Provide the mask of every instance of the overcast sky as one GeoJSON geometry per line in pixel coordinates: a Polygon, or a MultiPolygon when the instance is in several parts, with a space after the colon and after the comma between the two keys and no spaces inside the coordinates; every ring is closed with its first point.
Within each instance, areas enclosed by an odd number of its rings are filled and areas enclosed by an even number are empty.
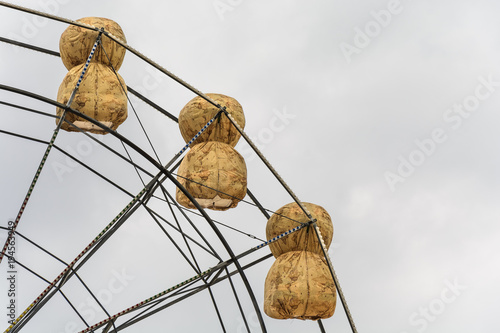
{"type": "MultiPolygon", "coordinates": [[[[301,200],[322,205],[333,218],[334,240],[329,252],[359,332],[382,333],[499,332],[500,224],[500,140],[498,135],[500,96],[499,2],[490,0],[466,1],[262,1],[238,0],[132,1],[18,0],[18,4],[71,19],[92,16],[111,18],[122,26],[130,45],[204,92],[216,92],[234,97],[244,106],[247,132],[301,200]]],[[[53,150],[17,230],[69,262],[130,202],[130,198],[53,150]]],[[[106,306],[112,315],[195,274],[141,209],[82,269],[81,275],[95,292],[113,297],[106,306]]],[[[46,146],[0,134],[0,186],[1,190],[0,225],[4,226],[17,214],[46,146]]],[[[54,99],[67,71],[59,58],[0,43],[0,82],[54,99]]],[[[161,331],[221,331],[207,291],[129,328],[126,332],[161,331]]],[[[194,95],[128,52],[120,72],[126,83],[175,115],[194,95]]],[[[55,143],[96,168],[134,194],[143,188],[133,168],[78,134],[61,132],[55,143]]],[[[57,51],[60,35],[68,25],[0,7],[0,35],[57,51]]],[[[184,145],[176,124],[136,99],[131,99],[164,163],[184,145]]],[[[249,187],[267,209],[275,210],[292,201],[242,141],[236,147],[247,161],[249,187]]],[[[26,332],[72,332],[85,327],[64,300],[57,295],[26,328],[26,332]]],[[[0,105],[0,128],[49,141],[55,125],[53,120],[0,105]]],[[[209,213],[212,217],[264,239],[266,219],[254,208],[243,203],[227,213],[209,213]]],[[[51,282],[65,267],[25,242],[19,243],[17,257],[51,282]]],[[[228,283],[213,289],[229,332],[244,332],[228,283]]],[[[47,285],[20,268],[18,278],[19,312],[28,306],[47,285]]],[[[89,295],[75,279],[65,286],[68,296],[97,322],[106,316],[85,303],[89,295]]],[[[269,332],[317,332],[319,326],[315,322],[279,321],[265,317],[269,332]]],[[[258,300],[262,303],[264,279],[274,259],[269,259],[246,272],[258,300]]],[[[129,119],[118,131],[151,153],[129,106],[129,119]]],[[[351,331],[339,300],[335,315],[323,322],[327,332],[351,331]]],[[[236,254],[260,243],[221,226],[236,254]]],[[[51,106],[0,91],[1,100],[56,113],[51,106]]],[[[240,278],[234,278],[253,332],[260,331],[240,278]]],[[[230,258],[202,219],[198,221],[225,260],[230,258]]],[[[2,273],[0,305],[8,304],[7,285],[2,273]]],[[[217,262],[200,254],[200,265],[203,271],[217,262]]],[[[123,150],[113,137],[105,136],[104,143],[123,150]]],[[[0,321],[7,326],[3,312],[0,321]]]]}

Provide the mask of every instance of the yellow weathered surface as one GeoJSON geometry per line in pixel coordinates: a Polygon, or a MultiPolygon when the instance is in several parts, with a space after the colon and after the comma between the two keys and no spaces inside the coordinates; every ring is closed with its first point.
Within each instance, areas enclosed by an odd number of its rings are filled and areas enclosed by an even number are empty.
{"type": "MultiPolygon", "coordinates": [[[[324,255],[318,241],[317,236],[312,226],[292,233],[269,245],[271,251],[275,257],[289,251],[307,250],[319,254],[324,255]]],[[[306,224],[309,220],[297,203],[293,202],[282,207],[275,212],[268,221],[266,228],[266,236],[268,240],[296,227],[300,225],[295,220],[306,224]]],[[[323,207],[311,203],[303,202],[304,206],[308,209],[312,216],[317,220],[317,224],[320,230],[327,248],[330,246],[333,236],[333,226],[330,215],[323,207]]]]}
{"type": "MultiPolygon", "coordinates": [[[[107,122],[106,125],[112,124],[111,128],[114,130],[127,119],[127,108],[126,85],[122,78],[118,75],[119,79],[110,67],[97,63],[91,63],[88,68],[87,72],[73,101],[71,107],[100,122],[107,122]]],[[[81,74],[84,65],[80,65],[72,69],[68,72],[59,88],[57,101],[66,105],[73,90],[81,74]]],[[[85,121],[82,117],[78,117],[67,111],[66,118],[69,122],[81,121],[85,121]]],[[[88,122],[88,131],[95,133],[106,134],[100,128],[96,128],[88,122]]],[[[68,131],[78,131],[78,130],[64,122],[61,128],[68,131]]],[[[57,107],[57,115],[61,117],[63,110],[57,107]]]]}
{"type": "MultiPolygon", "coordinates": [[[[190,141],[206,124],[206,123],[216,115],[219,109],[202,98],[198,96],[187,103],[181,111],[179,115],[179,127],[182,135],[186,143],[190,141]]],[[[240,137],[240,134],[227,117],[222,113],[220,119],[211,124],[202,135],[198,137],[195,143],[210,141],[217,141],[229,144],[233,147],[236,145],[240,137]]],[[[205,94],[222,106],[226,106],[226,109],[243,129],[245,125],[245,119],[242,106],[234,98],[219,94],[209,93],[205,94]]]]}
{"type": "Polygon", "coordinates": [[[327,265],[322,257],[314,253],[307,251],[293,251],[285,253],[278,257],[270,269],[265,281],[264,300],[264,312],[270,317],[277,319],[308,319],[313,320],[330,318],[333,314],[336,306],[336,291],[335,286],[327,265]]]}
{"type": "MultiPolygon", "coordinates": [[[[98,35],[97,31],[92,30],[72,25],[70,25],[63,33],[60,38],[59,47],[62,61],[69,71],[74,67],[85,63],[90,53],[98,35]]],[[[85,17],[76,21],[100,28],[104,28],[108,32],[122,41],[126,42],[125,36],[120,26],[115,22],[109,19],[96,17],[85,17]]],[[[102,37],[102,45],[111,61],[112,66],[117,70],[121,67],[125,56],[126,49],[104,35],[102,37]]],[[[99,47],[93,57],[93,62],[99,62],[108,65],[109,63],[105,53],[99,47]]]]}
{"type": "MultiPolygon", "coordinates": [[[[179,167],[178,174],[178,180],[187,190],[198,201],[202,207],[217,210],[226,210],[237,206],[238,202],[245,197],[247,186],[247,173],[245,161],[241,155],[233,148],[229,145],[221,142],[211,141],[194,145],[184,158],[179,167]]],[[[178,203],[188,208],[196,208],[180,189],[176,190],[176,199],[178,203]]]]}

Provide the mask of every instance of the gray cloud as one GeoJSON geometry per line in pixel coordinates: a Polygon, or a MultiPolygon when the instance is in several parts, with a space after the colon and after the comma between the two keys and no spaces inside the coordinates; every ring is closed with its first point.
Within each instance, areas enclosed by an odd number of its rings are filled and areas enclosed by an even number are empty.
{"type": "MultiPolygon", "coordinates": [[[[496,87],[456,129],[445,117],[446,111],[475,93],[481,77],[500,81],[497,5],[495,1],[458,2],[400,1],[401,13],[391,15],[390,23],[372,36],[368,45],[361,47],[355,45],[356,33],[377,22],[371,11],[388,10],[390,1],[365,2],[221,1],[232,8],[220,15],[211,1],[78,2],[60,0],[56,14],[73,19],[88,16],[104,16],[121,23],[129,44],[205,92],[218,92],[236,97],[245,109],[248,134],[257,139],[279,111],[286,110],[295,117],[265,143],[264,153],[302,200],[323,205],[333,217],[335,246],[330,251],[359,332],[444,332],[495,331],[499,327],[491,311],[498,308],[498,268],[499,169],[497,125],[500,94],[496,87]],[[397,174],[402,162],[418,155],[424,159],[391,190],[384,173],[397,174]],[[448,137],[428,154],[416,143],[430,138],[437,127],[448,137]],[[440,309],[442,295],[455,280],[467,288],[440,309]],[[359,49],[348,62],[340,46],[345,42],[359,49]],[[421,315],[420,308],[430,308],[431,320],[421,315]]],[[[80,166],[71,168],[61,183],[52,166],[54,162],[67,163],[61,152],[53,151],[18,230],[70,262],[131,199],[105,183],[80,166]]],[[[112,272],[124,269],[136,278],[107,305],[113,314],[195,274],[141,209],[81,271],[95,291],[107,290],[112,272]]],[[[1,135],[1,226],[16,215],[46,146],[1,135]]],[[[60,59],[1,44],[0,83],[19,87],[54,99],[66,71],[60,59]]],[[[209,297],[203,293],[132,328],[131,332],[169,326],[173,331],[192,331],[204,327],[220,330],[209,297]]],[[[145,88],[146,95],[175,115],[193,95],[166,77],[160,79],[129,52],[120,73],[133,88],[150,82],[152,89],[145,88]]],[[[1,7],[0,36],[18,38],[55,51],[65,25],[54,21],[38,27],[32,16],[1,7]],[[30,24],[36,28],[27,36],[30,24]]],[[[136,108],[165,162],[183,145],[177,125],[139,102],[136,108]]],[[[90,155],[80,157],[135,194],[142,188],[134,169],[95,145],[90,155]]],[[[267,208],[274,210],[291,201],[258,160],[247,161],[251,189],[267,208]]],[[[48,140],[55,126],[53,120],[26,114],[0,105],[1,128],[48,140]]],[[[72,321],[84,327],[62,298],[54,298],[33,323],[30,330],[63,332],[72,321]],[[58,321],[46,320],[57,314],[58,321]]],[[[242,203],[234,211],[213,214],[214,218],[264,238],[266,218],[242,203]]],[[[51,281],[64,267],[23,241],[19,245],[19,257],[51,281]]],[[[231,333],[242,326],[233,297],[227,297],[229,285],[213,288],[231,333]]],[[[47,286],[24,271],[19,280],[21,307],[26,307],[47,286]]],[[[269,331],[320,331],[314,322],[275,321],[265,317],[269,331]]],[[[263,283],[273,258],[247,271],[259,302],[263,300],[263,283]]],[[[339,301],[334,317],[323,322],[327,332],[350,331],[339,301]]],[[[119,131],[145,148],[147,144],[132,114],[119,131]]],[[[0,99],[55,113],[52,107],[1,91],[0,99]]],[[[221,227],[235,249],[242,251],[259,243],[221,227]]],[[[61,133],[56,142],[61,148],[77,150],[81,138],[76,133],[61,133]]],[[[77,305],[89,296],[76,281],[64,288],[77,305]]],[[[43,1],[24,0],[17,3],[39,10],[56,10],[43,1]]],[[[228,257],[208,226],[199,224],[219,252],[228,257]]],[[[252,325],[256,324],[247,295],[241,298],[252,325]]],[[[217,263],[200,252],[202,270],[217,263]]],[[[118,142],[105,136],[104,141],[124,153],[118,142]]],[[[245,295],[241,279],[235,278],[236,288],[245,295]]],[[[4,283],[0,293],[3,304],[7,300],[4,283]]],[[[106,315],[96,311],[92,324],[106,315]]]]}

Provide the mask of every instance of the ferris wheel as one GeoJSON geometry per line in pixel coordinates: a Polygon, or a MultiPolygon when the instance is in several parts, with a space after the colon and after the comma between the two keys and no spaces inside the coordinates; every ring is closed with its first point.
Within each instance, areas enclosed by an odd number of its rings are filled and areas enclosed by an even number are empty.
{"type": "Polygon", "coordinates": [[[59,52],[2,36],[0,41],[47,58],[56,59],[68,72],[59,87],[57,98],[44,96],[27,87],[0,84],[1,135],[4,156],[13,156],[3,177],[9,178],[12,172],[22,180],[16,189],[3,188],[4,196],[10,195],[3,208],[12,218],[3,224],[1,263],[13,279],[15,293],[33,296],[27,304],[12,298],[16,310],[7,314],[9,325],[4,332],[139,332],[155,327],[172,331],[272,332],[288,329],[291,322],[299,322],[300,330],[328,332],[328,317],[341,317],[353,332],[357,331],[328,253],[333,234],[331,218],[324,208],[300,200],[244,131],[245,119],[242,106],[234,98],[218,93],[203,93],[127,44],[125,35],[118,24],[112,20],[92,17],[74,21],[0,1],[2,7],[59,22],[67,26],[60,38],[59,52]],[[178,117],[128,84],[119,73],[127,52],[172,80],[178,90],[195,95],[185,103],[178,117]],[[258,170],[248,168],[236,145],[244,140],[259,158],[258,170]],[[277,187],[283,206],[275,211],[266,205],[265,197],[277,187]],[[269,188],[253,190],[249,175],[254,171],[269,180],[269,188]],[[183,142],[164,143],[163,138],[182,135],[183,142]],[[264,264],[269,266],[267,275],[253,269],[264,264]],[[264,230],[266,238],[256,236],[264,230]],[[336,305],[337,294],[342,304],[336,305]]]}

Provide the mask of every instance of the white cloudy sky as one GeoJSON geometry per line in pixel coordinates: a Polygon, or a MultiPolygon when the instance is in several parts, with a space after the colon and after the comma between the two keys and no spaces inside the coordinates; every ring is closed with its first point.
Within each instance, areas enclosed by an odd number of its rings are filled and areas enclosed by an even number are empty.
{"type": "MultiPolygon", "coordinates": [[[[500,194],[499,159],[500,51],[499,3],[494,1],[273,1],[240,0],[130,1],[20,0],[15,3],[72,19],[88,16],[110,17],[122,26],[129,44],[205,92],[217,92],[236,97],[244,107],[247,121],[246,130],[301,200],[323,205],[332,215],[336,235],[330,253],[359,332],[383,333],[446,332],[498,332],[500,324],[495,314],[499,311],[500,194]],[[224,3],[226,11],[216,11],[224,3]]],[[[68,163],[60,152],[52,152],[18,230],[70,262],[131,199],[78,166],[60,175],[54,165],[68,163]]],[[[105,294],[118,271],[130,277],[107,305],[111,315],[195,274],[141,210],[83,268],[81,274],[93,290],[105,294]]],[[[53,99],[67,70],[58,58],[1,44],[0,83],[31,91],[53,99]]],[[[16,216],[45,146],[1,134],[1,225],[16,216]]],[[[164,330],[179,331],[220,331],[208,293],[202,293],[124,331],[164,330]]],[[[193,95],[129,53],[120,72],[129,86],[134,87],[175,115],[193,95]]],[[[66,24],[46,21],[0,6],[0,35],[55,50],[66,24]]],[[[136,194],[142,187],[133,169],[75,133],[61,133],[55,143],[69,152],[86,149],[80,158],[136,194]]],[[[133,101],[164,163],[182,147],[182,140],[176,125],[141,102],[133,101]]],[[[241,142],[237,147],[247,159],[249,187],[268,209],[276,210],[291,200],[241,142]]],[[[55,297],[24,330],[28,332],[69,332],[84,327],[61,297],[55,297]]],[[[0,106],[1,129],[49,140],[54,126],[53,120],[0,106]]],[[[219,220],[264,239],[266,219],[252,208],[242,204],[228,213],[210,214],[219,220]]],[[[18,258],[51,281],[64,267],[23,241],[18,246],[18,258]]],[[[229,332],[243,331],[228,283],[213,288],[229,332]]],[[[46,286],[21,268],[18,275],[19,306],[24,309],[46,286]]],[[[269,332],[319,332],[315,322],[278,321],[265,317],[269,332]]],[[[272,259],[246,271],[259,303],[263,298],[263,283],[272,259]]],[[[335,316],[323,321],[327,332],[349,332],[349,325],[339,301],[335,316]]],[[[237,254],[259,243],[221,227],[237,254]]],[[[146,142],[132,116],[118,131],[147,149],[146,142]]],[[[0,99],[52,113],[53,107],[0,91],[0,99]]],[[[73,280],[64,288],[76,305],[84,304],[89,295],[73,280]]],[[[254,332],[259,331],[240,278],[234,278],[254,332]]],[[[207,227],[207,235],[225,258],[229,257],[207,227]]],[[[7,304],[7,286],[2,276],[1,304],[7,304]]],[[[214,261],[200,256],[202,270],[214,265],[214,261]]],[[[113,138],[105,136],[104,142],[119,148],[113,138]]],[[[105,317],[95,312],[93,323],[105,317]]]]}

